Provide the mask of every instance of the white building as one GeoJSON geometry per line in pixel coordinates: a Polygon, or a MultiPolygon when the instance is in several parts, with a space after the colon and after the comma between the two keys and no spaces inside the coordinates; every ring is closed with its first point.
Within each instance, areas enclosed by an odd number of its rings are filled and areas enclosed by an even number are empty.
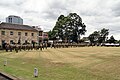
{"type": "Polygon", "coordinates": [[[11,15],[7,17],[6,20],[7,23],[18,24],[23,24],[23,19],[22,18],[18,16],[11,15]]]}

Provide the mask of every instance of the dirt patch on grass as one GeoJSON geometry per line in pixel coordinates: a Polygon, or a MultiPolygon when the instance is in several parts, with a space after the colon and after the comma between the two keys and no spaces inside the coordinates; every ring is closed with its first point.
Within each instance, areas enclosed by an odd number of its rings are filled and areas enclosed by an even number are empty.
{"type": "Polygon", "coordinates": [[[56,66],[64,66],[66,63],[59,61],[51,61],[52,64],[56,66]]]}

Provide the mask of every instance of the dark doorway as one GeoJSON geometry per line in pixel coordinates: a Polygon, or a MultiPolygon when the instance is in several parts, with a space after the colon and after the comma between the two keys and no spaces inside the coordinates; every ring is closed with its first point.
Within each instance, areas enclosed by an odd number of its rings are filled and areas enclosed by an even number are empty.
{"type": "Polygon", "coordinates": [[[2,40],[2,48],[5,49],[6,42],[4,41],[6,40],[2,40]]]}

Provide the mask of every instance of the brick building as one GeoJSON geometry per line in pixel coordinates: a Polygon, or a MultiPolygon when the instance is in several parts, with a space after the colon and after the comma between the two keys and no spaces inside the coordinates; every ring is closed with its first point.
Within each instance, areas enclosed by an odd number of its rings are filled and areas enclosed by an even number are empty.
{"type": "Polygon", "coordinates": [[[20,44],[26,43],[30,43],[34,42],[38,43],[38,37],[37,39],[38,32],[39,31],[35,29],[30,26],[26,25],[15,24],[7,23],[1,23],[0,26],[0,43],[1,47],[4,43],[10,43],[8,44],[17,43],[22,43],[20,44]]]}

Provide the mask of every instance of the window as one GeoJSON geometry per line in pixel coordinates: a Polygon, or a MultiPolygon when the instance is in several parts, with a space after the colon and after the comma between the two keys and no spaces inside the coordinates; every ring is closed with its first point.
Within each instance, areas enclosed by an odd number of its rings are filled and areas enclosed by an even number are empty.
{"type": "Polygon", "coordinates": [[[10,40],[10,44],[13,44],[15,42],[12,40],[10,40]]]}
{"type": "Polygon", "coordinates": [[[47,36],[46,32],[44,35],[45,36],[47,36]]]}
{"type": "Polygon", "coordinates": [[[2,48],[5,49],[6,41],[4,40],[2,40],[2,48]]]}
{"type": "Polygon", "coordinates": [[[39,32],[39,36],[42,36],[42,32],[39,32]]]}
{"type": "Polygon", "coordinates": [[[5,31],[3,31],[2,30],[1,35],[5,35],[5,31]]]}
{"type": "Polygon", "coordinates": [[[9,18],[9,22],[12,23],[12,18],[9,18]]]}
{"type": "Polygon", "coordinates": [[[19,37],[21,34],[21,32],[18,32],[19,37]]]}
{"type": "Polygon", "coordinates": [[[27,34],[29,33],[25,33],[25,36],[29,35],[27,34]]]}
{"type": "Polygon", "coordinates": [[[12,21],[11,20],[11,19],[10,17],[8,22],[12,21]]]}
{"type": "Polygon", "coordinates": [[[29,43],[27,42],[29,41],[25,40],[25,44],[29,43]]]}
{"type": "Polygon", "coordinates": [[[31,42],[31,44],[34,44],[35,43],[33,39],[31,42]]]}
{"type": "Polygon", "coordinates": [[[31,36],[34,36],[34,33],[31,33],[31,36]]]}
{"type": "Polygon", "coordinates": [[[2,44],[5,44],[5,40],[2,40],[2,44]]]}
{"type": "Polygon", "coordinates": [[[10,31],[10,35],[13,35],[13,31],[10,31]]]}

